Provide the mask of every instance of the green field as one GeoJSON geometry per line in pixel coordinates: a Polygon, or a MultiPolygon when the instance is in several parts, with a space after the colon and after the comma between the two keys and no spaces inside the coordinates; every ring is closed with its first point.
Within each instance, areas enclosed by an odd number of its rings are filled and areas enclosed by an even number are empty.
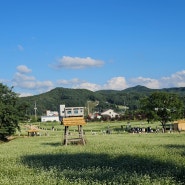
{"type": "MultiPolygon", "coordinates": [[[[25,128],[23,127],[21,134],[9,142],[0,144],[0,184],[5,185],[21,185],[25,184],[50,185],[60,185],[76,184],[80,185],[95,184],[113,184],[117,185],[122,184],[129,184],[133,185],[146,184],[154,184],[158,185],[167,184],[185,184],[185,133],[152,133],[132,134],[120,129],[121,124],[125,127],[127,123],[115,123],[89,123],[84,127],[87,143],[85,146],[79,145],[71,145],[65,146],[61,145],[63,137],[63,126],[55,123],[55,131],[51,130],[52,123],[48,123],[44,125],[39,125],[42,127],[41,136],[27,137],[25,128]],[[112,131],[112,134],[103,134],[101,130],[105,130],[109,127],[112,131]],[[96,135],[92,135],[91,131],[98,133],[96,135]]],[[[71,130],[72,137],[76,134],[74,126],[71,130]]],[[[141,125],[141,123],[136,124],[141,125]]]]}

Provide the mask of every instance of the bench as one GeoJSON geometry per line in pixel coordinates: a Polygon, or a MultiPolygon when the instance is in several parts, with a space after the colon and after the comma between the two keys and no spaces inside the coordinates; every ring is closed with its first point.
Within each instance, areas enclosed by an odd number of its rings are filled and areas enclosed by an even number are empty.
{"type": "Polygon", "coordinates": [[[28,136],[35,136],[36,135],[37,136],[39,132],[39,130],[28,130],[27,133],[28,131],[28,136]]]}
{"type": "Polygon", "coordinates": [[[81,144],[85,145],[85,142],[83,132],[82,126],[86,124],[84,117],[66,117],[68,118],[63,118],[62,123],[65,127],[64,132],[64,145],[66,145],[70,142],[77,142],[81,144]],[[69,126],[78,126],[78,130],[79,136],[78,138],[71,138],[67,137],[69,136],[69,126]]]}

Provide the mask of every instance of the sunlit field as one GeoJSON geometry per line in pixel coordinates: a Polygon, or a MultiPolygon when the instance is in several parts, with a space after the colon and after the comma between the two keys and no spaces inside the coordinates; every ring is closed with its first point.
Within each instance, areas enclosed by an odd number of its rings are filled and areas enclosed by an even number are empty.
{"type": "MultiPolygon", "coordinates": [[[[0,184],[5,185],[16,185],[35,184],[39,185],[48,184],[54,185],[59,184],[63,185],[74,184],[82,185],[93,184],[116,184],[114,185],[123,184],[149,184],[165,185],[180,184],[185,184],[185,133],[144,133],[134,134],[125,132],[124,129],[127,123],[89,123],[83,127],[85,132],[86,145],[71,145],[66,146],[62,145],[64,127],[56,123],[51,123],[39,124],[41,131],[41,136],[27,137],[26,128],[22,126],[22,132],[18,134],[16,138],[7,143],[0,144],[0,184]],[[111,134],[105,134],[104,130],[108,129],[112,130],[111,134]],[[55,131],[50,130],[54,124],[55,131]]],[[[75,127],[71,129],[71,136],[76,135],[75,127]]],[[[137,123],[137,125],[140,125],[144,123],[137,123]]],[[[151,126],[156,127],[156,125],[151,126]]]]}

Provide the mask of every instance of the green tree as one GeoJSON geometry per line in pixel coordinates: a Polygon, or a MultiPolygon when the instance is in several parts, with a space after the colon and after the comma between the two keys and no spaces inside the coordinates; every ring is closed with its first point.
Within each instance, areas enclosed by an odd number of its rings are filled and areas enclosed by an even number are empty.
{"type": "Polygon", "coordinates": [[[160,121],[164,130],[165,132],[166,130],[166,123],[169,122],[173,121],[177,119],[182,118],[184,108],[183,103],[179,97],[175,94],[164,92],[154,92],[154,93],[147,97],[141,100],[141,108],[145,114],[148,121],[149,122],[153,120],[156,121],[160,121]]]}
{"type": "Polygon", "coordinates": [[[30,117],[27,112],[27,111],[30,106],[27,102],[20,102],[22,103],[18,102],[16,103],[17,105],[16,106],[18,111],[19,119],[19,121],[24,122],[29,122],[27,121],[31,118],[30,117]]]}
{"type": "Polygon", "coordinates": [[[0,140],[6,140],[7,136],[9,136],[15,133],[17,128],[18,130],[19,128],[18,122],[19,118],[19,112],[17,108],[16,107],[16,103],[18,98],[17,94],[12,91],[13,88],[10,88],[0,83],[0,140]]]}

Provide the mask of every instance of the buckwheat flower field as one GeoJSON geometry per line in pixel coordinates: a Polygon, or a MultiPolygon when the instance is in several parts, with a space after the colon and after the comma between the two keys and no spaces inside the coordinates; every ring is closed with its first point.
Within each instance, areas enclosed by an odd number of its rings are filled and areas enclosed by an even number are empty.
{"type": "Polygon", "coordinates": [[[168,185],[185,184],[185,133],[148,133],[134,134],[123,132],[121,133],[117,132],[110,134],[103,134],[100,132],[94,135],[89,131],[96,128],[96,124],[88,129],[88,125],[83,128],[88,130],[85,134],[86,146],[70,144],[67,146],[62,145],[63,130],[53,131],[48,131],[49,135],[36,136],[32,137],[22,136],[17,137],[9,142],[0,144],[0,184],[5,185],[21,185],[25,184],[50,185],[66,185],[70,184],[79,185],[99,185],[127,184],[144,185],[168,185]]]}

